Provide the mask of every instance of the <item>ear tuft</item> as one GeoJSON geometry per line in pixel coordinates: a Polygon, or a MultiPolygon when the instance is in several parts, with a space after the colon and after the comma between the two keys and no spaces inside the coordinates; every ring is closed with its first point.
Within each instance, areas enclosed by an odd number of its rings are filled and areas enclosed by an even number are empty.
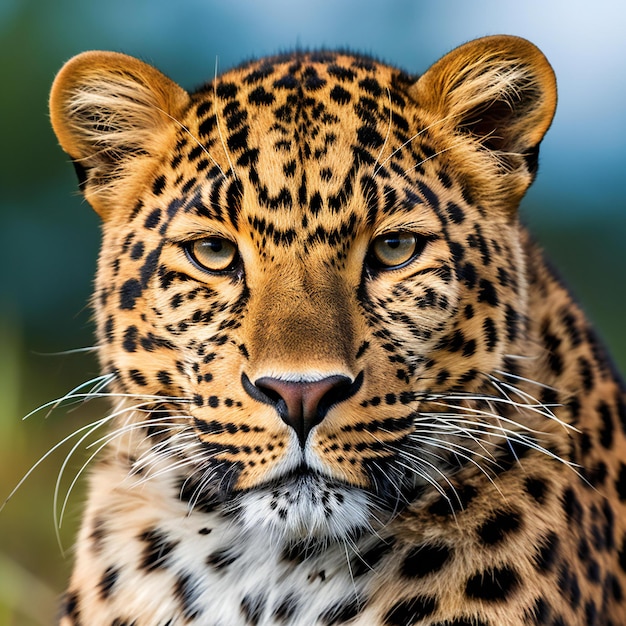
{"type": "Polygon", "coordinates": [[[467,165],[469,178],[474,178],[478,189],[501,196],[506,193],[511,204],[516,206],[532,180],[536,169],[539,144],[550,125],[556,108],[556,80],[552,69],[545,57],[534,45],[523,39],[510,36],[495,36],[475,40],[457,48],[435,63],[413,86],[413,95],[420,106],[435,115],[435,124],[466,140],[457,142],[462,148],[451,148],[467,165]]]}
{"type": "Polygon", "coordinates": [[[162,151],[172,133],[176,130],[176,120],[187,105],[189,97],[185,91],[154,68],[136,59],[122,54],[109,52],[86,52],[71,59],[61,70],[54,81],[50,98],[50,109],[52,125],[61,145],[74,161],[81,189],[96,211],[105,217],[116,203],[122,200],[119,193],[123,186],[127,189],[145,172],[150,170],[150,164],[162,151]],[[123,179],[126,185],[119,185],[123,179]]]}

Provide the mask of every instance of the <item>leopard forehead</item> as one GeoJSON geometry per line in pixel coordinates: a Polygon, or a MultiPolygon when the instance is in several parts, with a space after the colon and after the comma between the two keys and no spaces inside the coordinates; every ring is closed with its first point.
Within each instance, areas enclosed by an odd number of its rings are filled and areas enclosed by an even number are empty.
{"type": "MultiPolygon", "coordinates": [[[[181,208],[192,216],[250,234],[259,254],[270,255],[269,249],[297,246],[303,253],[318,244],[344,249],[366,227],[384,229],[391,215],[438,198],[421,177],[435,152],[424,118],[405,91],[411,79],[399,71],[365,58],[330,54],[297,55],[267,60],[228,73],[193,94],[170,152],[169,162],[163,163],[152,178],[149,197],[153,204],[143,208],[141,213],[166,201],[167,211],[151,211],[152,220],[172,218],[181,208]]],[[[436,187],[451,183],[444,164],[433,178],[436,187]]],[[[193,223],[182,221],[175,234],[193,230],[193,223]]],[[[438,227],[426,218],[424,228],[438,227]]],[[[342,254],[335,252],[336,262],[341,262],[342,254]]],[[[166,234],[161,220],[161,234],[166,234]]]]}

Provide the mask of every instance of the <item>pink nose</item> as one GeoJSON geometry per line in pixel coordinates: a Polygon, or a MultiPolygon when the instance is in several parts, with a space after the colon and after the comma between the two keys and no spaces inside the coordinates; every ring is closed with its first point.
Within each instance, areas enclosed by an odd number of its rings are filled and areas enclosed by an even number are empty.
{"type": "Polygon", "coordinates": [[[345,400],[355,394],[361,384],[362,375],[358,376],[353,383],[347,376],[338,375],[330,376],[317,381],[305,382],[292,382],[270,377],[264,377],[257,379],[253,385],[244,373],[242,380],[245,389],[253,398],[274,406],[282,420],[294,429],[303,448],[311,430],[322,421],[331,406],[345,400]]]}

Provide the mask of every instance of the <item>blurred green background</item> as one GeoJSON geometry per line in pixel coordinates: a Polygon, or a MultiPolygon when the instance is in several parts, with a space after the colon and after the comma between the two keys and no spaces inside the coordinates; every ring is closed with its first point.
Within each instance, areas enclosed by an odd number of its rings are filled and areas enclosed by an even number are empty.
{"type": "MultiPolygon", "coordinates": [[[[246,59],[295,47],[347,47],[373,54],[413,72],[421,72],[449,49],[467,40],[487,34],[508,33],[528,37],[544,51],[556,69],[560,90],[559,111],[542,149],[540,176],[523,203],[523,214],[607,342],[621,370],[626,370],[626,220],[624,183],[626,159],[626,6],[623,2],[530,0],[521,3],[492,0],[309,0],[305,3],[294,0],[111,0],[99,3],[75,0],[0,0],[0,273],[0,503],[24,475],[54,444],[101,413],[104,407],[87,407],[75,412],[59,409],[46,418],[45,410],[21,422],[26,413],[96,374],[96,366],[89,354],[53,354],[91,345],[92,326],[87,305],[98,246],[99,220],[77,194],[72,166],[57,146],[47,118],[47,94],[55,72],[71,55],[92,48],[122,51],[147,59],[188,89],[213,76],[216,58],[223,70],[246,59]]],[[[50,625],[71,564],[71,546],[80,510],[81,488],[74,493],[60,534],[65,556],[57,543],[52,511],[55,479],[72,445],[68,443],[39,466],[0,513],[0,625],[50,625]]],[[[87,455],[83,449],[74,454],[61,487],[62,497],[87,455]]]]}

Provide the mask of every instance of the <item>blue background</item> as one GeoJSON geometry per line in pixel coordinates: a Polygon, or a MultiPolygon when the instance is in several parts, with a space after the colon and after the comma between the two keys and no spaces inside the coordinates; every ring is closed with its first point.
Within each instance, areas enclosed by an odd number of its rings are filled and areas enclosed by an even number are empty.
{"type": "MultiPolygon", "coordinates": [[[[77,193],[73,170],[48,127],[47,94],[55,73],[69,57],[88,48],[123,51],[151,62],[188,89],[212,78],[217,60],[221,71],[245,60],[293,48],[344,47],[371,54],[413,72],[420,72],[456,45],[479,36],[504,32],[525,37],[537,44],[551,61],[560,84],[557,117],[542,146],[539,177],[523,203],[522,213],[608,343],[623,372],[626,368],[626,186],[626,6],[622,2],[455,0],[408,1],[332,0],[221,0],[109,0],[103,3],[72,0],[0,0],[0,309],[0,501],[27,471],[52,445],[102,409],[54,412],[47,421],[42,412],[21,423],[20,416],[96,373],[95,363],[87,354],[50,355],[54,352],[90,345],[92,328],[88,303],[98,246],[98,219],[77,193]]],[[[0,624],[51,624],[58,592],[62,590],[69,566],[56,544],[52,508],[54,483],[67,447],[39,467],[0,514],[0,624]]],[[[81,500],[79,488],[60,532],[63,547],[70,547],[81,500]]],[[[85,458],[79,452],[70,465],[62,494],[85,458]]]]}

